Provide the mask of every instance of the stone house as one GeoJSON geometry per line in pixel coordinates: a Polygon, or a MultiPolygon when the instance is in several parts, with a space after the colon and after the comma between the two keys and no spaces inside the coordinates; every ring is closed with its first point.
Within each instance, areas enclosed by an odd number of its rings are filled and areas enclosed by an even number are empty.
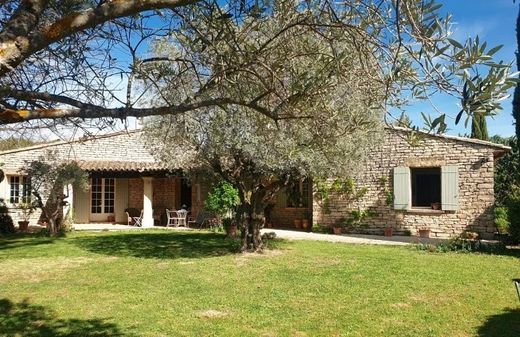
{"type": "MultiPolygon", "coordinates": [[[[484,236],[491,236],[495,229],[493,215],[494,195],[493,191],[494,161],[510,151],[510,147],[477,140],[451,136],[417,133],[415,141],[410,141],[411,130],[396,128],[387,128],[384,143],[371,151],[368,159],[354,180],[357,188],[364,188],[365,194],[354,202],[338,192],[332,193],[327,210],[316,194],[312,179],[296,182],[290,187],[279,193],[270,213],[270,224],[274,227],[293,228],[295,220],[306,219],[315,224],[331,226],[342,219],[350,217],[353,210],[370,212],[355,231],[381,235],[385,228],[392,227],[397,234],[414,234],[421,228],[428,228],[436,237],[451,237],[468,230],[479,232],[484,236]]],[[[158,225],[156,214],[167,209],[179,209],[183,205],[188,206],[194,218],[201,211],[211,183],[202,178],[189,181],[178,171],[173,172],[153,157],[140,141],[141,130],[115,133],[68,142],[57,142],[0,152],[0,164],[6,178],[0,183],[0,198],[5,200],[15,221],[20,221],[20,212],[17,206],[30,192],[30,179],[24,175],[22,169],[25,163],[50,154],[64,160],[76,160],[90,175],[90,188],[86,191],[67,189],[75,223],[111,222],[126,223],[125,208],[143,209],[143,226],[158,225]]],[[[38,221],[39,214],[34,214],[33,222],[38,221]]]]}

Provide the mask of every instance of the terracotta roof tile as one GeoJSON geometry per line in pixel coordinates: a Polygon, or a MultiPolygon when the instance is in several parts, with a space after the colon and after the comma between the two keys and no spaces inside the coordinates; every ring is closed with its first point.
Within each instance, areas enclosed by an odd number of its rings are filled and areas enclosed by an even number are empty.
{"type": "Polygon", "coordinates": [[[144,172],[164,170],[168,170],[167,166],[161,163],[155,162],[124,161],[79,161],[78,163],[81,168],[87,171],[102,171],[135,172],[144,172]]]}

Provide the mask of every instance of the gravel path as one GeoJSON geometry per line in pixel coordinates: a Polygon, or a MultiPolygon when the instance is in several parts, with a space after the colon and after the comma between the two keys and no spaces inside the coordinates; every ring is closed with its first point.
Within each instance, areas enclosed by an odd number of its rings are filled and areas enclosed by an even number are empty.
{"type": "Polygon", "coordinates": [[[272,232],[276,233],[276,237],[291,240],[306,240],[323,241],[356,244],[392,245],[409,245],[415,243],[430,243],[439,242],[439,239],[427,239],[409,236],[394,236],[390,237],[371,235],[357,235],[353,234],[345,235],[338,235],[314,233],[296,231],[275,229],[266,228],[262,230],[262,233],[267,233],[272,232]]]}

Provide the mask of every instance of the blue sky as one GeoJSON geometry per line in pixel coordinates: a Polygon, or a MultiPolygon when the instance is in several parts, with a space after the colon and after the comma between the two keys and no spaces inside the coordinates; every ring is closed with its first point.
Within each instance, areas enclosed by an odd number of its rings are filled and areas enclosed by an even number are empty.
{"type": "MultiPolygon", "coordinates": [[[[453,29],[455,40],[464,40],[469,37],[473,38],[477,35],[483,40],[487,41],[489,46],[505,45],[495,56],[497,60],[503,60],[508,63],[515,60],[516,42],[516,35],[515,28],[519,5],[519,1],[513,4],[513,0],[437,0],[444,5],[441,11],[453,14],[452,20],[454,24],[453,29]]],[[[504,136],[510,136],[514,134],[514,127],[512,113],[511,98],[503,102],[503,110],[493,118],[488,118],[488,129],[490,135],[498,134],[504,136]]],[[[442,96],[435,99],[435,105],[442,111],[454,117],[459,110],[458,101],[450,98],[442,96]]],[[[416,125],[422,125],[421,111],[435,115],[430,105],[419,104],[410,108],[407,112],[416,125]]],[[[462,122],[457,127],[451,118],[448,133],[456,135],[470,133],[470,123],[466,130],[462,122]]],[[[516,62],[513,69],[516,71],[516,62]]]]}

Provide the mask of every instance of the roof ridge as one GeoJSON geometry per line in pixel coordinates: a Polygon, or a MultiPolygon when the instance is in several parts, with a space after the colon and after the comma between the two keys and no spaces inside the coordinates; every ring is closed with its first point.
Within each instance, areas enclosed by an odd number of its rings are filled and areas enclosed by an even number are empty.
{"type": "Polygon", "coordinates": [[[137,133],[142,131],[142,129],[136,129],[132,130],[124,130],[106,134],[90,136],[85,136],[75,139],[69,141],[63,140],[58,140],[46,143],[44,143],[23,147],[10,150],[0,151],[0,155],[4,155],[7,154],[27,151],[39,149],[67,144],[80,143],[87,141],[98,139],[108,138],[125,134],[137,133]]]}
{"type": "Polygon", "coordinates": [[[512,147],[504,145],[478,139],[471,138],[444,134],[433,134],[425,131],[412,129],[410,128],[396,126],[392,126],[386,125],[385,128],[391,130],[406,132],[416,132],[428,136],[447,139],[452,140],[463,142],[476,144],[510,151],[512,147]]]}

